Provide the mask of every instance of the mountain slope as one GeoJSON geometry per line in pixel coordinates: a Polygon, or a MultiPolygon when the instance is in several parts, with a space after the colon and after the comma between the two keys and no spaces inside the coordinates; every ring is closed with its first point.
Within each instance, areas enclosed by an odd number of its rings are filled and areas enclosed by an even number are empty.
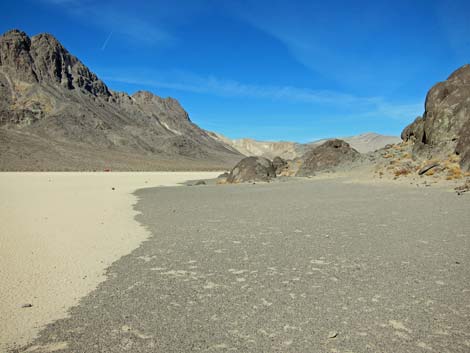
{"type": "Polygon", "coordinates": [[[158,97],[149,92],[140,91],[132,95],[113,91],[74,56],[69,53],[54,37],[48,34],[40,34],[30,38],[23,32],[13,29],[0,37],[0,168],[4,170],[35,170],[39,169],[58,170],[83,170],[109,168],[131,170],[222,168],[233,165],[241,158],[240,154],[222,142],[214,139],[206,132],[191,122],[187,113],[175,99],[158,97]]]}

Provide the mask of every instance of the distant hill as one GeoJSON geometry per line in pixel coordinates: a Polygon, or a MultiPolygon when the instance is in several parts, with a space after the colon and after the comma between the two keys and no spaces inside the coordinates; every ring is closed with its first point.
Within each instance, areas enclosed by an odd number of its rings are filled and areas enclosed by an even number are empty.
{"type": "Polygon", "coordinates": [[[237,139],[230,139],[220,134],[213,132],[208,132],[213,138],[230,146],[235,150],[246,156],[262,156],[266,158],[272,159],[277,156],[287,159],[292,159],[298,156],[299,152],[297,149],[301,146],[298,143],[281,141],[277,142],[269,141],[260,141],[249,138],[237,139]]]}
{"type": "Polygon", "coordinates": [[[223,142],[214,139],[205,131],[194,124],[178,101],[172,98],[162,98],[145,91],[140,91],[132,95],[111,90],[77,58],[71,54],[51,34],[40,34],[30,38],[23,31],[13,30],[0,36],[0,170],[100,170],[104,169],[133,170],[178,170],[226,168],[233,165],[242,157],[240,153],[223,142]]]}
{"type": "MultiPolygon", "coordinates": [[[[401,142],[401,138],[398,136],[393,136],[383,135],[371,132],[362,134],[348,137],[338,137],[351,145],[354,149],[361,153],[373,152],[374,151],[384,147],[388,144],[393,144],[401,142]]],[[[318,145],[330,139],[323,139],[307,144],[310,145],[318,145]]]]}
{"type": "MultiPolygon", "coordinates": [[[[317,146],[331,139],[324,139],[304,144],[284,141],[275,142],[271,141],[260,141],[248,138],[238,139],[232,140],[220,134],[209,132],[210,135],[219,141],[231,146],[234,149],[246,156],[260,156],[272,159],[277,156],[287,159],[293,159],[301,156],[313,147],[317,146]]],[[[349,137],[339,137],[348,143],[355,149],[361,153],[371,152],[381,148],[387,145],[402,142],[399,136],[389,136],[372,133],[367,133],[349,137]]]]}

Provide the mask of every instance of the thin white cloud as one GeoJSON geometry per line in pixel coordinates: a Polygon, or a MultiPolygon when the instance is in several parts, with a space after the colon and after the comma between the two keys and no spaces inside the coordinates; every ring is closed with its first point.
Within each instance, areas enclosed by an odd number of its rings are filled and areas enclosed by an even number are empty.
{"type": "Polygon", "coordinates": [[[111,31],[109,35],[104,42],[101,48],[101,49],[103,52],[106,48],[112,36],[113,32],[111,31]]]}
{"type": "MultiPolygon", "coordinates": [[[[135,75],[127,76],[104,76],[106,80],[131,84],[142,85],[158,88],[166,88],[192,92],[213,94],[219,96],[238,97],[257,98],[277,100],[284,100],[308,103],[331,104],[340,102],[344,104],[372,103],[376,98],[359,98],[352,95],[336,92],[324,90],[314,90],[289,86],[285,86],[255,85],[242,83],[234,80],[222,80],[212,76],[205,77],[188,74],[184,75],[176,74],[180,77],[170,81],[141,78],[135,75]]],[[[159,76],[157,73],[149,76],[159,76]]]]}
{"type": "Polygon", "coordinates": [[[128,76],[112,75],[106,75],[102,78],[108,81],[117,82],[159,89],[164,88],[202,94],[208,94],[221,97],[239,97],[251,99],[259,99],[309,104],[325,108],[331,107],[339,118],[361,118],[368,119],[376,117],[408,121],[421,113],[423,108],[421,103],[394,104],[381,97],[362,97],[342,92],[323,90],[314,90],[307,88],[288,86],[258,85],[248,84],[232,80],[225,80],[210,76],[206,77],[192,74],[178,72],[172,74],[170,79],[165,79],[169,74],[161,73],[148,73],[144,75],[133,74],[128,76]],[[155,79],[151,77],[159,77],[163,79],[155,79]],[[341,110],[345,113],[337,113],[341,110]]]}

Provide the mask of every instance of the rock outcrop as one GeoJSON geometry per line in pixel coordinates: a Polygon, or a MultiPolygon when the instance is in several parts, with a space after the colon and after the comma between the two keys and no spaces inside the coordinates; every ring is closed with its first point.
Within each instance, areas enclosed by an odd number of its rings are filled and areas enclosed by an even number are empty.
{"type": "Polygon", "coordinates": [[[114,92],[79,60],[65,49],[56,38],[49,34],[40,34],[29,38],[23,31],[13,30],[0,36],[0,143],[0,168],[4,170],[35,170],[39,168],[49,170],[83,170],[107,168],[118,169],[161,169],[164,164],[164,169],[207,168],[225,168],[239,161],[243,156],[225,143],[213,139],[207,132],[191,122],[188,114],[176,99],[159,97],[150,92],[139,91],[132,95],[122,92],[114,92]],[[20,146],[15,142],[23,140],[20,146]],[[63,158],[56,158],[59,153],[63,158]]]}
{"type": "Polygon", "coordinates": [[[437,83],[428,93],[426,98],[424,114],[403,130],[402,137],[403,141],[413,141],[414,145],[413,153],[426,155],[429,157],[435,157],[444,156],[449,154],[456,153],[461,157],[461,166],[466,170],[470,170],[470,65],[466,65],[453,72],[446,81],[437,83]]]}
{"type": "Polygon", "coordinates": [[[278,156],[277,156],[273,159],[272,163],[275,169],[276,175],[280,175],[287,167],[288,166],[288,162],[282,158],[278,156]]]}
{"type": "Polygon", "coordinates": [[[462,128],[459,134],[459,137],[457,145],[455,149],[455,153],[460,156],[460,164],[462,169],[466,171],[470,171],[470,119],[468,119],[462,128]]]}
{"type": "Polygon", "coordinates": [[[247,157],[241,160],[231,171],[227,179],[227,183],[237,183],[252,182],[261,181],[266,182],[276,177],[276,171],[271,161],[263,157],[253,157],[247,157]]]}
{"type": "Polygon", "coordinates": [[[326,142],[321,145],[313,148],[304,154],[300,159],[299,167],[296,173],[296,176],[311,176],[320,171],[331,170],[346,163],[354,162],[360,157],[360,153],[351,147],[349,144],[342,140],[336,139],[326,141],[326,142]]]}

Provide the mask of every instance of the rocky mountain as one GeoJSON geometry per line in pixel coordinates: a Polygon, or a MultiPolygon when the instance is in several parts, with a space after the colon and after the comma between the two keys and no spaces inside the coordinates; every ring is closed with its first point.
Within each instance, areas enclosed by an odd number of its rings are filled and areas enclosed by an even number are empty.
{"type": "MultiPolygon", "coordinates": [[[[269,141],[260,141],[248,138],[232,140],[220,134],[211,132],[209,134],[216,139],[232,147],[233,149],[246,156],[260,156],[271,159],[278,156],[284,159],[292,159],[299,158],[314,147],[321,145],[326,142],[334,139],[323,139],[304,144],[284,141],[275,142],[269,141]]],[[[400,137],[396,136],[388,136],[375,133],[365,133],[359,135],[341,138],[341,139],[349,144],[354,149],[361,153],[371,152],[379,149],[389,144],[397,143],[401,141],[400,137]]]]}
{"type": "Polygon", "coordinates": [[[427,95],[425,103],[425,111],[422,117],[418,117],[415,121],[404,129],[401,136],[404,141],[413,141],[413,152],[418,155],[425,156],[429,158],[444,157],[450,154],[457,154],[460,158],[460,164],[463,170],[470,171],[470,65],[465,65],[450,75],[446,81],[440,82],[433,86],[427,95]]]}
{"type": "Polygon", "coordinates": [[[18,30],[12,30],[0,36],[0,170],[101,170],[105,168],[125,170],[204,169],[224,168],[237,162],[243,157],[234,148],[216,139],[193,123],[178,101],[172,98],[161,98],[149,92],[140,91],[132,95],[111,90],[77,58],[70,53],[50,34],[41,34],[31,37],[18,30]]]}

